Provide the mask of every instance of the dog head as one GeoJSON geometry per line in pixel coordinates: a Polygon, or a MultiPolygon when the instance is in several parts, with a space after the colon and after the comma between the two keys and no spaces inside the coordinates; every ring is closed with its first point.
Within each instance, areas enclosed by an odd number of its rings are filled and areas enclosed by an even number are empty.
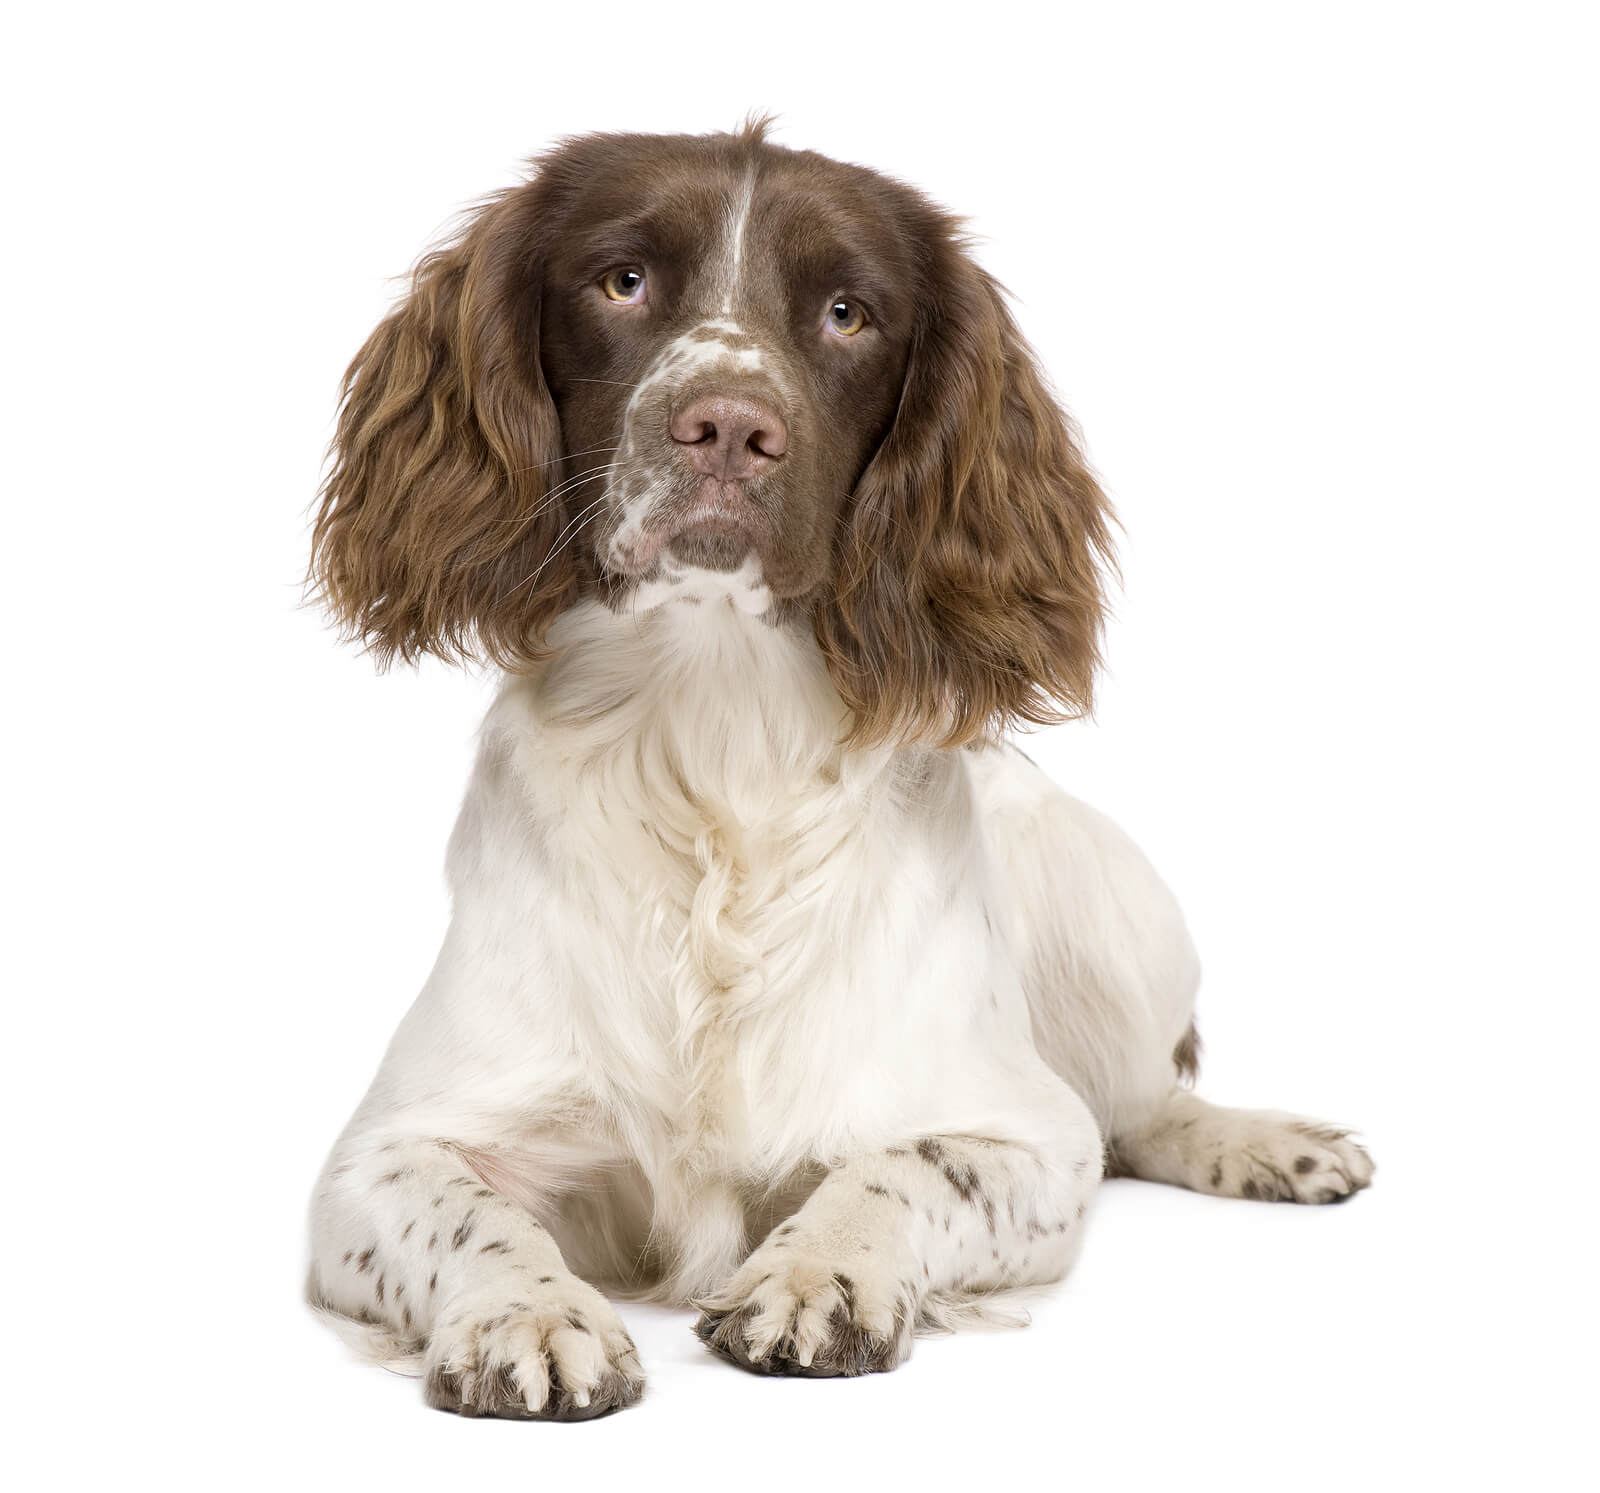
{"type": "Polygon", "coordinates": [[[383,659],[478,654],[513,670],[540,658],[549,623],[584,596],[624,606],[707,570],[736,576],[752,608],[812,630],[862,741],[917,738],[954,746],[1016,721],[1043,722],[1088,709],[1098,652],[1110,512],[993,281],[970,259],[957,222],[909,187],[863,168],[772,145],[757,125],[731,136],[584,136],[538,160],[532,178],[481,205],[455,241],[420,261],[407,296],[369,338],[348,371],[332,466],[316,521],[313,572],[333,611],[383,659]]]}

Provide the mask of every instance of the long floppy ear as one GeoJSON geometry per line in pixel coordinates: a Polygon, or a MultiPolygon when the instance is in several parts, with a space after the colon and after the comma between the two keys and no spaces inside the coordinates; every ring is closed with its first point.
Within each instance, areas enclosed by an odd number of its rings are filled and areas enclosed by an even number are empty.
{"type": "Polygon", "coordinates": [[[538,360],[539,290],[533,235],[534,186],[521,186],[489,200],[456,241],[426,256],[414,271],[410,293],[372,333],[346,374],[330,472],[315,523],[311,575],[317,592],[350,634],[365,641],[381,663],[428,654],[461,659],[475,652],[509,668],[538,656],[544,628],[577,594],[571,542],[560,546],[568,520],[560,503],[544,501],[559,479],[560,429],[538,360]]]}
{"type": "Polygon", "coordinates": [[[933,257],[923,325],[917,330],[896,419],[859,483],[842,531],[833,602],[818,613],[815,627],[836,685],[855,716],[853,741],[918,740],[956,747],[1021,722],[1044,724],[1089,712],[1103,619],[1102,569],[1111,565],[1109,506],[1080,453],[1070,423],[1049,392],[992,279],[973,262],[947,219],[932,232],[933,257]]]}

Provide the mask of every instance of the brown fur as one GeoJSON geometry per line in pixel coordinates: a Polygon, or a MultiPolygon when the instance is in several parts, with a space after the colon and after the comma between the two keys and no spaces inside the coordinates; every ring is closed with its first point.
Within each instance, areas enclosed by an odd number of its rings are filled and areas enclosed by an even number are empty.
{"type": "Polygon", "coordinates": [[[578,596],[572,545],[556,546],[567,517],[562,504],[543,502],[562,457],[558,421],[538,362],[538,288],[523,257],[538,206],[537,185],[504,192],[481,208],[459,240],[423,258],[413,275],[410,293],[369,338],[347,371],[331,470],[314,530],[312,571],[329,609],[385,663],[429,653],[460,658],[479,650],[495,663],[514,668],[537,656],[545,627],[578,596]]]}
{"type": "Polygon", "coordinates": [[[961,745],[1016,723],[1046,723],[1090,710],[1103,616],[1101,568],[1110,558],[1110,510],[992,279],[970,260],[949,219],[933,211],[924,227],[932,280],[894,427],[861,480],[843,533],[836,598],[817,615],[816,629],[840,693],[855,712],[857,740],[923,738],[945,746],[961,745]]]}
{"type": "Polygon", "coordinates": [[[586,594],[624,605],[632,578],[606,574],[589,490],[606,479],[585,473],[615,447],[629,390],[671,326],[636,317],[626,332],[577,292],[592,280],[589,249],[648,219],[665,260],[687,284],[733,184],[755,172],[762,195],[747,244],[781,360],[807,395],[789,416],[795,442],[778,475],[747,484],[769,577],[789,616],[808,617],[861,743],[897,738],[960,746],[1012,724],[1049,722],[1089,710],[1103,615],[1101,577],[1110,560],[1110,511],[994,283],[971,259],[955,220],[909,188],[865,170],[770,145],[759,121],[732,137],[593,136],[568,142],[538,164],[532,180],[489,199],[456,240],[420,261],[408,297],[381,323],[351,365],[314,538],[312,577],[330,609],[380,660],[480,656],[514,671],[537,661],[553,618],[586,594]],[[794,335],[785,308],[844,266],[871,286],[880,315],[847,357],[794,335]]]}
{"type": "Polygon", "coordinates": [[[1174,1048],[1172,1058],[1180,1081],[1191,1085],[1198,1074],[1202,1045],[1195,1023],[1191,1021],[1189,1026],[1174,1048]]]}

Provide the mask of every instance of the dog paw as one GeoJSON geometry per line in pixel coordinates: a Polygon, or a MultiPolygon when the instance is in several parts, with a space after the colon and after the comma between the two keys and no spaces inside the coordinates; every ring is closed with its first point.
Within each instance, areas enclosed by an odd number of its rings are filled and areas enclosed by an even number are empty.
{"type": "Polygon", "coordinates": [[[1375,1168],[1369,1154],[1341,1128],[1283,1115],[1266,1126],[1220,1164],[1223,1176],[1212,1175],[1218,1189],[1248,1199],[1316,1204],[1343,1202],[1370,1184],[1375,1168]]]}
{"type": "Polygon", "coordinates": [[[704,1309],[696,1325],[697,1335],[716,1353],[753,1372],[818,1377],[852,1376],[895,1369],[910,1353],[916,1296],[896,1272],[865,1258],[846,1267],[780,1242],[759,1248],[724,1290],[698,1303],[704,1309]]]}
{"type": "Polygon", "coordinates": [[[573,1276],[554,1276],[529,1286],[515,1299],[468,1301],[448,1307],[435,1329],[424,1360],[424,1395],[429,1406],[467,1416],[570,1421],[591,1419],[634,1404],[642,1394],[644,1381],[636,1349],[613,1306],[597,1291],[573,1276]]]}

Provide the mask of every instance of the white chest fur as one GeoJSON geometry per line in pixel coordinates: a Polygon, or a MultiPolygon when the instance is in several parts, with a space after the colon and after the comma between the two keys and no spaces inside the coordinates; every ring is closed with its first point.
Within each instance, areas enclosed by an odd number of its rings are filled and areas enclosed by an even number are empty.
{"type": "Polygon", "coordinates": [[[725,1272],[747,1244],[745,1204],[766,1187],[789,1185],[843,1157],[926,1134],[1001,1134],[1018,1075],[1033,1059],[1027,1011],[978,836],[967,753],[909,748],[844,751],[845,712],[811,637],[709,597],[636,616],[586,604],[560,619],[546,666],[507,685],[485,722],[481,751],[449,854],[453,921],[431,980],[401,1027],[357,1124],[402,1108],[416,1128],[498,1150],[534,1191],[614,1165],[644,1184],[650,1239],[672,1257],[673,1289],[686,1295],[725,1272]]]}
{"type": "Polygon", "coordinates": [[[486,722],[484,754],[451,855],[460,918],[469,899],[522,897],[534,971],[521,984],[531,1020],[542,1022],[538,1083],[558,1081],[563,1041],[608,1088],[592,1098],[616,1124],[633,1156],[698,1175],[771,1176],[871,1137],[893,1135],[942,1068],[938,1029],[962,1003],[926,1000],[929,984],[983,983],[987,936],[974,873],[970,800],[964,765],[954,754],[919,751],[842,752],[845,712],[811,641],[711,598],[699,605],[665,605],[641,619],[584,606],[562,620],[553,660],[539,675],[511,684],[486,722]]]}

